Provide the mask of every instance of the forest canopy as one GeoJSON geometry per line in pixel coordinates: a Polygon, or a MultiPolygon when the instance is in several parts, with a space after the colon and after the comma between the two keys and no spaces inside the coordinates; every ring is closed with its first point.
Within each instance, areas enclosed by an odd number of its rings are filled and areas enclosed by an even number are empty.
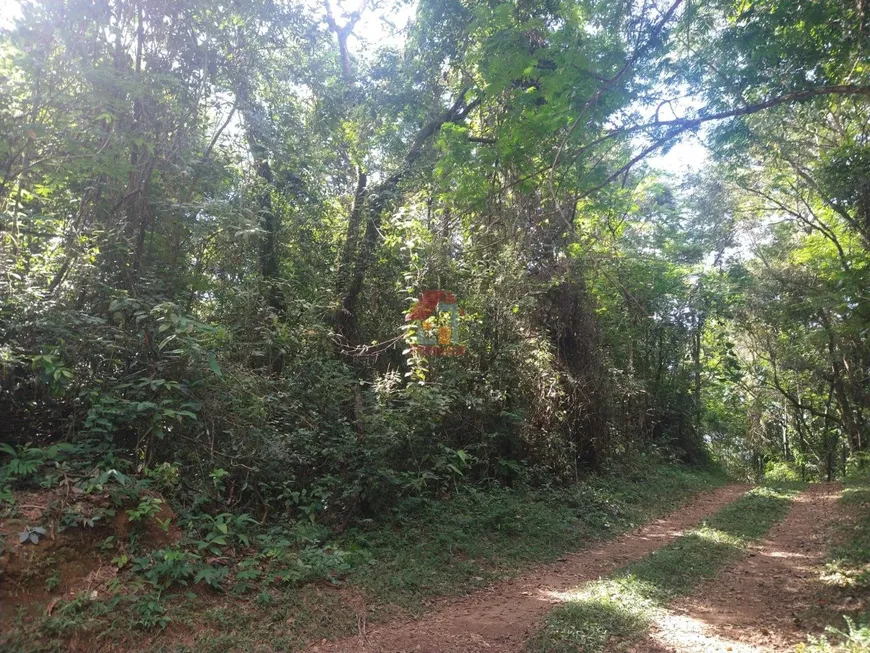
{"type": "Polygon", "coordinates": [[[5,457],[60,446],[131,473],[178,469],[190,500],[208,490],[213,501],[260,515],[309,515],[337,525],[378,514],[408,496],[440,496],[463,484],[562,484],[644,451],[698,463],[712,458],[745,477],[775,470],[809,479],[838,477],[868,454],[870,408],[870,15],[861,0],[376,0],[353,3],[268,0],[28,0],[0,35],[0,409],[5,457]],[[426,356],[406,318],[425,290],[456,295],[463,356],[426,356]],[[683,139],[702,140],[710,153],[701,167],[677,176],[649,163],[683,139]]]}

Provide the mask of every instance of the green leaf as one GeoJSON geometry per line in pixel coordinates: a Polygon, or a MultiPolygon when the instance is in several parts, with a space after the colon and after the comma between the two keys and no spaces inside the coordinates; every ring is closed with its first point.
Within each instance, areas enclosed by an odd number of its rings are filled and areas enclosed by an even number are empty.
{"type": "Polygon", "coordinates": [[[462,471],[457,467],[453,464],[452,463],[447,465],[447,467],[455,473],[460,476],[464,475],[462,471]]]}
{"type": "Polygon", "coordinates": [[[214,352],[209,352],[208,357],[208,362],[211,369],[218,377],[223,377],[222,372],[216,360],[214,352]]]}

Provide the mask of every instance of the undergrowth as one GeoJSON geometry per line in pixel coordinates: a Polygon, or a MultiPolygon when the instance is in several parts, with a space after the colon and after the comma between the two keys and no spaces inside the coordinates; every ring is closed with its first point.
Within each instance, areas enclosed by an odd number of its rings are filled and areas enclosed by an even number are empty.
{"type": "MultiPolygon", "coordinates": [[[[56,600],[50,614],[20,615],[0,640],[10,650],[30,651],[63,649],[72,637],[96,638],[128,650],[157,650],[171,642],[174,650],[293,650],[312,638],[332,637],[352,632],[360,626],[359,619],[378,620],[395,613],[420,613],[435,596],[463,592],[513,574],[532,563],[551,560],[565,552],[617,534],[678,506],[695,492],[721,484],[725,480],[718,472],[685,468],[642,457],[571,488],[460,487],[446,501],[409,497],[378,521],[361,522],[339,534],[309,519],[286,525],[261,525],[247,515],[182,512],[176,521],[182,535],[169,547],[148,550],[106,537],[104,554],[120,571],[97,598],[81,595],[70,601],[56,600]]],[[[152,519],[149,501],[133,501],[127,513],[144,512],[142,520],[152,519]]]]}
{"type": "Polygon", "coordinates": [[[608,476],[592,477],[582,484],[568,489],[517,491],[505,488],[470,489],[445,502],[409,501],[395,512],[388,526],[352,532],[342,541],[352,550],[359,548],[374,552],[375,557],[350,577],[351,584],[362,587],[379,601],[416,612],[423,608],[425,599],[434,595],[458,593],[518,570],[528,563],[553,559],[564,552],[579,549],[597,539],[615,536],[675,507],[692,493],[722,483],[722,478],[714,473],[671,466],[661,467],[643,466],[639,469],[612,470],[608,476]]]}
{"type": "Polygon", "coordinates": [[[741,556],[749,543],[762,537],[772,525],[785,516],[796,489],[757,488],[748,492],[738,500],[722,509],[695,529],[646,557],[616,572],[609,578],[587,584],[560,596],[565,602],[550,613],[544,627],[526,646],[533,653],[590,653],[642,638],[647,632],[653,620],[672,599],[689,593],[704,580],[714,577],[720,570],[741,556]]]}

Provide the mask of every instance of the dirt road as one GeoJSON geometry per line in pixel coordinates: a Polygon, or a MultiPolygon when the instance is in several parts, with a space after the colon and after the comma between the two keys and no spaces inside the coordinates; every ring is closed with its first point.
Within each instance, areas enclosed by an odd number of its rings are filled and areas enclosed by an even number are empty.
{"type": "Polygon", "coordinates": [[[446,599],[438,603],[433,611],[414,621],[363,627],[364,619],[360,618],[360,634],[336,642],[322,643],[311,648],[311,653],[498,653],[517,652],[538,627],[555,600],[550,595],[608,575],[618,568],[638,559],[671,542],[686,530],[742,495],[750,486],[730,485],[701,495],[670,515],[597,547],[563,557],[558,562],[531,570],[523,576],[461,598],[446,599]]]}
{"type": "Polygon", "coordinates": [[[658,622],[650,638],[632,648],[633,653],[671,652],[692,653],[789,651],[805,640],[809,625],[804,622],[804,614],[813,608],[820,590],[818,568],[823,563],[834,521],[840,517],[842,510],[838,501],[841,485],[818,483],[796,498],[785,520],[772,528],[765,539],[751,549],[747,557],[702,586],[691,596],[674,602],[670,607],[670,614],[658,622]]]}

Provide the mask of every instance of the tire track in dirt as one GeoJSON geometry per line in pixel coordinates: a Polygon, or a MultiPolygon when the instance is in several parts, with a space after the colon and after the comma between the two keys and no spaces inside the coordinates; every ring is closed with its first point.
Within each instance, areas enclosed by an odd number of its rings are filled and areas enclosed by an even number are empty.
{"type": "Polygon", "coordinates": [[[841,517],[843,512],[838,501],[842,487],[838,484],[815,484],[795,499],[785,519],[772,528],[765,539],[750,548],[748,556],[701,586],[689,597],[679,599],[671,604],[668,615],[657,623],[650,637],[632,648],[632,653],[742,653],[792,650],[799,643],[806,640],[807,628],[801,616],[813,607],[821,588],[817,568],[823,564],[835,521],[841,517]]]}
{"type": "Polygon", "coordinates": [[[548,593],[564,591],[583,583],[608,575],[618,568],[639,559],[679,537],[684,531],[744,494],[752,486],[733,484],[700,494],[687,504],[669,515],[596,547],[562,557],[557,562],[541,566],[515,579],[509,580],[464,597],[438,600],[434,610],[415,620],[369,626],[363,633],[332,642],[325,642],[309,648],[310,653],[503,653],[520,651],[524,642],[534,633],[554,602],[548,593]]]}

